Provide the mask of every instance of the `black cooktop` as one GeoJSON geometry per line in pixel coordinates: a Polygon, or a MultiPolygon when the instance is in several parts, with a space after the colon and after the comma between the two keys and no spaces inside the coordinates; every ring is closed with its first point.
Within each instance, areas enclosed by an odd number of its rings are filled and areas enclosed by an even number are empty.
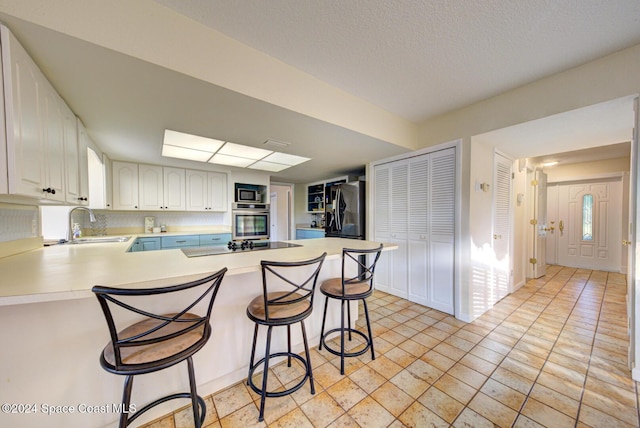
{"type": "Polygon", "coordinates": [[[228,254],[236,252],[246,252],[273,249],[279,249],[297,247],[301,247],[302,245],[276,241],[231,241],[225,246],[220,245],[218,246],[196,247],[181,248],[182,252],[188,257],[196,257],[223,254],[228,254]]]}

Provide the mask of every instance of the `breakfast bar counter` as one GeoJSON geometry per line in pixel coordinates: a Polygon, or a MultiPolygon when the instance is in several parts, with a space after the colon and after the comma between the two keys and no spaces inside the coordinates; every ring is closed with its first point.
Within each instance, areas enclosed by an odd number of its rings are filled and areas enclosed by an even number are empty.
{"type": "MultiPolygon", "coordinates": [[[[341,248],[376,248],[380,243],[336,238],[322,238],[286,242],[302,245],[298,247],[259,251],[248,251],[189,258],[179,249],[139,252],[126,252],[135,236],[127,242],[55,245],[0,259],[0,340],[4,347],[0,354],[0,403],[31,405],[35,412],[0,413],[0,426],[38,427],[43,426],[85,427],[115,426],[119,415],[111,410],[119,403],[123,379],[106,373],[100,366],[98,359],[100,352],[109,339],[105,320],[91,289],[95,285],[141,288],[174,284],[205,276],[224,267],[228,270],[213,308],[212,323],[213,333],[209,342],[194,358],[199,394],[205,396],[246,378],[254,324],[246,317],[246,308],[251,299],[262,293],[260,260],[293,261],[309,259],[328,252],[318,280],[341,276],[341,248]],[[86,412],[91,406],[104,411],[86,412]],[[50,415],[52,407],[61,410],[50,415]]],[[[166,370],[158,377],[151,373],[137,379],[132,402],[141,405],[163,394],[187,389],[185,367],[179,365],[166,370]]],[[[317,346],[322,318],[323,299],[317,289],[313,315],[305,321],[311,346],[317,346]]],[[[145,414],[141,419],[153,419],[187,403],[180,401],[167,403],[145,414]]],[[[332,328],[339,324],[339,305],[329,305],[327,327],[332,328]]],[[[302,350],[300,329],[292,329],[293,348],[297,352],[302,350]]],[[[273,346],[286,346],[285,333],[274,331],[273,346]]],[[[354,323],[357,316],[356,304],[351,307],[354,323]]],[[[385,243],[385,250],[393,250],[397,246],[385,243]]]]}

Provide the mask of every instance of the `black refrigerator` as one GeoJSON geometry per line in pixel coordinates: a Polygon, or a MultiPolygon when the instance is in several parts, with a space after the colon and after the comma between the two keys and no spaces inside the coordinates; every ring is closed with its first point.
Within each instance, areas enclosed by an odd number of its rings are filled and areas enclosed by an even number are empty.
{"type": "Polygon", "coordinates": [[[335,184],[326,186],[325,191],[325,237],[336,237],[365,240],[365,181],[356,181],[356,182],[335,184]]]}

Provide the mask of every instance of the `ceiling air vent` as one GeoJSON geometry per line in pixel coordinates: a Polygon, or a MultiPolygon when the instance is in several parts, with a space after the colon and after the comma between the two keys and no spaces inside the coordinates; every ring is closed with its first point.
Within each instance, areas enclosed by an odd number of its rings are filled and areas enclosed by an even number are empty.
{"type": "Polygon", "coordinates": [[[267,139],[263,144],[264,145],[270,147],[279,149],[287,147],[291,144],[289,143],[288,143],[271,139],[267,139]]]}

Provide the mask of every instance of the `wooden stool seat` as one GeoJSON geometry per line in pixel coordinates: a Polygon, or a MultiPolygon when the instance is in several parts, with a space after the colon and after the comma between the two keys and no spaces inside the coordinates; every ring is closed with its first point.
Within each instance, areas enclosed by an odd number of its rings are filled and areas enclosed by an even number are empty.
{"type": "MultiPolygon", "coordinates": [[[[280,320],[284,321],[289,320],[295,320],[312,309],[309,300],[300,300],[303,296],[298,293],[291,294],[286,292],[273,292],[267,294],[267,301],[273,301],[282,298],[281,302],[286,304],[277,304],[268,305],[269,317],[272,321],[280,320]]],[[[249,315],[256,320],[267,321],[264,301],[264,297],[261,295],[254,298],[250,303],[247,309],[249,315]]]]}

